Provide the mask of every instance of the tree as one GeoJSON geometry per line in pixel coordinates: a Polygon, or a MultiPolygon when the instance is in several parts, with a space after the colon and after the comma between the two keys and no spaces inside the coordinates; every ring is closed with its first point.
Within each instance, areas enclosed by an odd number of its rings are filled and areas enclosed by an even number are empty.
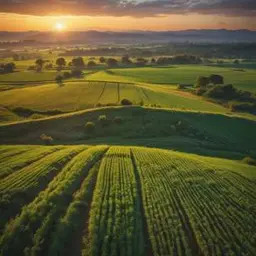
{"type": "Polygon", "coordinates": [[[240,61],[236,59],[234,62],[234,64],[238,65],[239,63],[240,65],[240,61]]]}
{"type": "Polygon", "coordinates": [[[61,57],[56,60],[56,64],[61,70],[65,65],[66,67],[66,62],[65,58],[61,57]]]}
{"type": "Polygon", "coordinates": [[[220,84],[224,84],[224,80],[223,76],[219,75],[212,74],[209,78],[210,83],[211,83],[215,85],[220,84]]]}
{"type": "Polygon", "coordinates": [[[107,60],[103,57],[100,57],[99,59],[100,63],[105,63],[106,61],[107,60]]]}
{"type": "Polygon", "coordinates": [[[132,62],[129,57],[130,56],[126,55],[124,56],[123,56],[121,60],[122,64],[126,65],[130,65],[132,62]]]}
{"type": "Polygon", "coordinates": [[[72,60],[72,65],[77,68],[84,68],[85,66],[85,65],[84,61],[82,57],[78,57],[73,59],[72,60]]]}
{"type": "Polygon", "coordinates": [[[122,99],[121,102],[121,103],[123,106],[127,106],[132,105],[132,102],[130,100],[126,99],[122,99]]]}
{"type": "Polygon", "coordinates": [[[209,83],[210,82],[208,77],[204,77],[201,76],[197,77],[196,84],[196,86],[201,87],[206,87],[209,83]]]}
{"type": "Polygon", "coordinates": [[[109,58],[108,60],[107,58],[107,65],[109,68],[113,67],[117,67],[118,65],[118,61],[117,60],[113,58],[109,58]]]}
{"type": "Polygon", "coordinates": [[[95,126],[94,122],[88,122],[85,124],[85,128],[86,132],[90,133],[94,132],[95,128],[95,126]]]}
{"type": "Polygon", "coordinates": [[[87,65],[89,67],[87,68],[92,68],[96,66],[96,63],[95,62],[91,60],[92,61],[89,61],[87,65]]]}
{"type": "Polygon", "coordinates": [[[62,84],[63,80],[63,77],[61,75],[57,75],[55,79],[56,83],[58,84],[62,84]]]}
{"type": "Polygon", "coordinates": [[[44,63],[44,61],[40,58],[41,59],[37,59],[35,62],[35,63],[37,66],[37,71],[41,71],[43,67],[44,63]]]}
{"type": "Polygon", "coordinates": [[[10,73],[14,72],[14,70],[16,67],[14,63],[6,63],[8,64],[4,64],[0,65],[0,69],[2,70],[2,73],[10,73]]]}

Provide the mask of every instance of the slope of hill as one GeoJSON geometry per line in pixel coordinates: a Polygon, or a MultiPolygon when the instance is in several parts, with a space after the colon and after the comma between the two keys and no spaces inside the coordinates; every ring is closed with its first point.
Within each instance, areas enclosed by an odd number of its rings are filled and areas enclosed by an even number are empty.
{"type": "MultiPolygon", "coordinates": [[[[253,255],[254,249],[255,217],[255,194],[256,168],[238,162],[197,156],[177,152],[135,147],[118,147],[98,146],[88,148],[84,146],[57,147],[50,153],[51,147],[45,147],[46,156],[42,155],[32,163],[25,163],[23,168],[10,170],[9,174],[0,180],[1,234],[0,241],[1,255],[22,255],[20,253],[38,255],[125,255],[173,255],[204,255],[217,254],[240,255],[253,255]]],[[[12,146],[1,146],[0,150],[8,151],[12,150],[12,146]]],[[[34,154],[43,148],[33,149],[34,154]]]]}
{"type": "Polygon", "coordinates": [[[21,122],[12,124],[0,125],[0,140],[1,144],[7,143],[18,144],[35,144],[42,143],[40,138],[41,134],[46,134],[54,139],[54,143],[59,144],[83,144],[88,142],[95,144],[94,139],[98,144],[102,141],[107,144],[112,143],[126,144],[130,141],[135,144],[127,144],[130,145],[140,145],[142,139],[147,145],[161,147],[162,142],[164,148],[175,148],[187,152],[201,152],[205,154],[215,155],[217,150],[230,152],[235,152],[240,154],[240,160],[243,156],[252,155],[256,155],[256,136],[255,134],[256,122],[251,120],[219,114],[201,113],[185,111],[177,111],[171,110],[140,107],[108,107],[71,113],[39,120],[21,122]],[[95,129],[93,132],[87,131],[85,127],[86,122],[95,122],[95,129]],[[99,121],[99,117],[104,115],[108,118],[105,126],[99,121]],[[114,119],[121,116],[121,123],[116,123],[114,119]]]}
{"type": "Polygon", "coordinates": [[[152,85],[147,87],[125,82],[108,82],[103,79],[99,79],[96,81],[68,82],[61,85],[51,84],[9,90],[1,92],[0,99],[1,104],[12,109],[19,107],[27,108],[27,109],[44,111],[55,110],[57,109],[63,112],[80,110],[90,108],[99,105],[119,105],[122,99],[129,99],[133,104],[137,105],[141,104],[148,105],[157,105],[163,107],[203,111],[224,113],[229,111],[220,105],[219,105],[208,102],[199,97],[195,98],[191,97],[184,97],[184,95],[178,95],[172,90],[156,88],[152,85]]]}

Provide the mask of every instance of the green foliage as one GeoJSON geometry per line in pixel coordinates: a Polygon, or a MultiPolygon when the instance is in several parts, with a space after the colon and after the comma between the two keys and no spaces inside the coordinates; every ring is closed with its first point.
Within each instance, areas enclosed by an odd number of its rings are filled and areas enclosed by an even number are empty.
{"type": "Polygon", "coordinates": [[[108,120],[106,115],[101,115],[98,117],[98,121],[102,127],[105,127],[109,125],[109,120],[108,120]]]}
{"type": "Polygon", "coordinates": [[[113,121],[115,121],[113,122],[119,125],[123,124],[124,121],[122,117],[118,116],[116,116],[113,121]]]}
{"type": "Polygon", "coordinates": [[[53,142],[54,141],[52,137],[44,134],[43,133],[40,137],[40,138],[45,145],[51,145],[53,142]]]}
{"type": "Polygon", "coordinates": [[[61,68],[64,68],[62,67],[66,66],[66,62],[65,58],[61,57],[56,60],[56,65],[61,68]]]}
{"type": "Polygon", "coordinates": [[[198,76],[196,80],[196,86],[199,87],[206,87],[210,82],[209,78],[208,77],[198,76]]]}
{"type": "Polygon", "coordinates": [[[242,161],[247,164],[250,165],[255,165],[256,167],[256,160],[250,157],[245,157],[242,161]]]}
{"type": "Polygon", "coordinates": [[[88,121],[87,123],[86,121],[85,127],[85,131],[88,133],[93,133],[95,130],[95,123],[93,122],[88,121]]]}
{"type": "Polygon", "coordinates": [[[121,105],[125,106],[129,106],[133,104],[132,103],[130,100],[126,99],[122,99],[121,101],[121,105]]]}

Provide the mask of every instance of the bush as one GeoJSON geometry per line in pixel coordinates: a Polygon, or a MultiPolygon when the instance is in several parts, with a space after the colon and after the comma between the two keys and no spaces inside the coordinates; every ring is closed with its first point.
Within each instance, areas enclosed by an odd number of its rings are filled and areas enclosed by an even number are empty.
{"type": "Polygon", "coordinates": [[[56,83],[61,84],[63,82],[63,78],[62,75],[57,75],[55,79],[56,83]]]}
{"type": "Polygon", "coordinates": [[[201,96],[207,91],[206,88],[202,88],[200,87],[196,89],[195,94],[199,96],[201,96]]]}
{"type": "Polygon", "coordinates": [[[233,99],[237,96],[237,90],[232,86],[234,85],[229,84],[227,85],[221,86],[221,85],[210,88],[205,94],[207,94],[205,95],[211,98],[222,99],[228,100],[233,99]]]}
{"type": "Polygon", "coordinates": [[[73,71],[72,69],[71,76],[74,77],[79,77],[77,78],[82,77],[83,72],[82,71],[78,69],[74,69],[73,71]]]}
{"type": "Polygon", "coordinates": [[[88,122],[85,124],[85,128],[86,132],[91,133],[95,131],[95,126],[94,122],[88,122]]]}
{"type": "Polygon", "coordinates": [[[92,61],[89,61],[87,65],[89,69],[90,68],[96,67],[96,65],[97,65],[94,61],[90,60],[92,61]]]}
{"type": "Polygon", "coordinates": [[[231,111],[236,112],[236,111],[241,112],[245,112],[253,114],[256,114],[256,103],[244,103],[234,102],[230,104],[230,107],[231,111]]]}
{"type": "Polygon", "coordinates": [[[44,135],[46,134],[42,134],[40,137],[40,138],[45,145],[51,145],[53,142],[53,138],[50,136],[44,135]]]}
{"type": "Polygon", "coordinates": [[[121,101],[121,105],[125,106],[129,106],[133,104],[132,103],[130,100],[126,99],[122,99],[121,101]]]}
{"type": "Polygon", "coordinates": [[[115,117],[113,121],[115,121],[113,122],[119,125],[123,123],[123,118],[118,116],[116,117],[115,117]]]}
{"type": "Polygon", "coordinates": [[[64,79],[68,79],[71,78],[71,73],[66,71],[66,72],[63,73],[63,77],[64,79]]]}
{"type": "Polygon", "coordinates": [[[108,124],[109,123],[107,118],[106,115],[100,115],[98,118],[98,120],[100,124],[102,127],[106,127],[108,124]]]}
{"type": "Polygon", "coordinates": [[[198,78],[197,76],[196,85],[198,87],[206,87],[210,82],[209,78],[208,77],[204,77],[200,76],[198,78]]]}
{"type": "Polygon", "coordinates": [[[242,161],[247,164],[249,165],[253,165],[256,166],[256,160],[250,157],[245,157],[242,161]]]}
{"type": "Polygon", "coordinates": [[[110,68],[119,66],[118,65],[118,61],[117,60],[113,58],[109,58],[108,60],[107,58],[107,66],[110,68]]]}

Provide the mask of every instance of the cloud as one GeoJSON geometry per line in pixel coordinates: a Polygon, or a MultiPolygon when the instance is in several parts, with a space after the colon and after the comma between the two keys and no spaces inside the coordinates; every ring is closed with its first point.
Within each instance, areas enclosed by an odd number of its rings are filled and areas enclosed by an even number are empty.
{"type": "Polygon", "coordinates": [[[213,14],[219,14],[231,16],[256,16],[256,0],[37,0],[0,0],[0,12],[36,15],[78,15],[101,16],[124,16],[143,17],[158,16],[172,14],[185,14],[190,13],[213,14]]]}

